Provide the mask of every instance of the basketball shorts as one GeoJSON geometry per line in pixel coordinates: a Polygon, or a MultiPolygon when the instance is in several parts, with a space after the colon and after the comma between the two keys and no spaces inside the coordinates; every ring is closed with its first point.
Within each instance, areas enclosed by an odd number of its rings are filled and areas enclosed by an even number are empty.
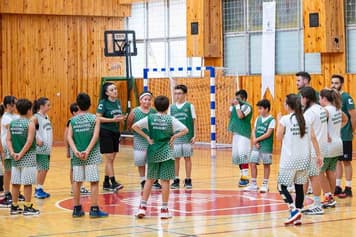
{"type": "Polygon", "coordinates": [[[11,171],[12,167],[12,160],[10,159],[5,159],[4,162],[4,170],[7,171],[11,171]]]}
{"type": "Polygon", "coordinates": [[[306,183],[308,178],[307,175],[307,170],[301,170],[285,169],[281,169],[279,170],[278,179],[278,184],[287,186],[291,186],[295,184],[304,184],[306,183]]]}
{"type": "Polygon", "coordinates": [[[135,166],[144,166],[146,165],[146,161],[147,151],[145,150],[134,150],[133,153],[134,158],[134,162],[135,166]]]}
{"type": "Polygon", "coordinates": [[[251,152],[250,159],[250,163],[254,163],[259,164],[259,163],[261,160],[264,165],[268,165],[272,164],[272,154],[270,153],[261,152],[261,151],[254,147],[251,152]]]}
{"type": "Polygon", "coordinates": [[[353,153],[352,145],[352,141],[343,141],[343,156],[342,156],[338,159],[341,161],[352,161],[352,151],[353,153]]]}
{"type": "Polygon", "coordinates": [[[155,163],[148,163],[147,168],[147,179],[156,179],[167,180],[171,180],[175,178],[175,161],[171,159],[166,161],[155,163]]]}
{"type": "Polygon", "coordinates": [[[251,140],[243,136],[236,134],[233,135],[232,148],[232,160],[233,164],[237,165],[250,163],[249,162],[249,157],[251,146],[250,141],[251,140]]]}
{"type": "Polygon", "coordinates": [[[308,169],[308,176],[310,177],[319,176],[320,172],[320,169],[317,164],[317,160],[316,157],[311,157],[311,158],[307,171],[308,169]]]}
{"type": "Polygon", "coordinates": [[[174,144],[173,147],[173,156],[174,158],[187,157],[192,157],[193,153],[193,151],[192,144],[188,143],[184,144],[174,144]]]}
{"type": "Polygon", "coordinates": [[[103,154],[114,153],[119,151],[120,133],[101,128],[100,131],[99,137],[100,145],[100,153],[103,154]]]}
{"type": "Polygon", "coordinates": [[[323,166],[321,167],[320,172],[332,171],[336,171],[337,162],[339,158],[340,157],[335,157],[331,158],[324,158],[323,166]]]}
{"type": "Polygon", "coordinates": [[[36,183],[36,176],[37,168],[35,167],[12,167],[11,174],[11,182],[12,184],[23,185],[32,185],[36,183]]]}
{"type": "Polygon", "coordinates": [[[98,165],[94,164],[94,165],[75,166],[73,166],[73,182],[85,182],[83,181],[92,182],[98,182],[99,180],[99,169],[98,165]]]}

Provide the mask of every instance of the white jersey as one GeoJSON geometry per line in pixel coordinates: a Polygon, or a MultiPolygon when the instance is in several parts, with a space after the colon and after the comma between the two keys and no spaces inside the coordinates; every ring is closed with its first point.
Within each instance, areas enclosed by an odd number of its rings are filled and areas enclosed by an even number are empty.
{"type": "Polygon", "coordinates": [[[16,114],[12,114],[8,112],[5,112],[2,117],[1,120],[1,143],[4,149],[5,149],[6,145],[6,141],[7,131],[8,130],[7,127],[11,122],[12,121],[19,118],[19,115],[16,114]]]}
{"type": "Polygon", "coordinates": [[[342,112],[341,109],[337,110],[335,106],[331,105],[329,105],[325,107],[329,114],[327,126],[328,128],[328,135],[330,139],[330,141],[328,141],[326,157],[331,158],[337,157],[343,155],[343,145],[341,137],[342,112]]]}
{"type": "Polygon", "coordinates": [[[39,113],[37,113],[34,115],[37,119],[38,123],[38,128],[36,125],[36,137],[43,141],[43,145],[41,146],[36,146],[36,152],[37,154],[50,155],[52,147],[53,139],[53,131],[51,123],[47,115],[43,115],[39,113]]]}
{"type": "MultiPolygon", "coordinates": [[[[327,113],[325,109],[318,104],[315,103],[309,108],[304,112],[304,117],[308,118],[311,122],[312,126],[313,129],[319,145],[319,147],[322,157],[325,157],[327,152],[327,121],[327,113]]],[[[311,153],[312,157],[316,157],[316,153],[313,146],[312,145],[311,153]]]]}
{"type": "Polygon", "coordinates": [[[310,131],[311,121],[306,118],[306,132],[304,136],[300,137],[299,125],[295,115],[292,113],[282,117],[279,123],[285,127],[285,131],[282,142],[280,161],[280,168],[284,169],[303,170],[307,169],[309,165],[311,159],[310,155],[311,145],[312,147],[310,131]]]}

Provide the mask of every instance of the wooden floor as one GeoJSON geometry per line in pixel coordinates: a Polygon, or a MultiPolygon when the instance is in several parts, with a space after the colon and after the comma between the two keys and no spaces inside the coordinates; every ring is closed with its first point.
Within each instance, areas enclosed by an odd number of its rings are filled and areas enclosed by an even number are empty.
{"type": "MultiPolygon", "coordinates": [[[[238,168],[231,165],[231,153],[229,149],[217,150],[216,157],[211,158],[211,153],[209,149],[196,149],[193,158],[193,189],[190,193],[182,188],[178,191],[172,191],[169,206],[175,216],[169,220],[160,220],[156,215],[156,207],[160,201],[160,192],[154,192],[148,204],[150,209],[149,216],[141,220],[137,220],[133,215],[140,198],[140,190],[137,171],[133,164],[131,146],[123,145],[116,161],[116,171],[118,179],[125,185],[124,189],[117,194],[104,194],[100,196],[100,202],[104,210],[113,213],[106,219],[90,219],[87,212],[85,218],[73,219],[69,209],[72,205],[70,193],[69,174],[69,160],[65,158],[64,147],[55,147],[52,155],[51,166],[45,186],[45,190],[51,193],[51,198],[43,200],[33,199],[35,206],[41,210],[41,215],[37,217],[9,216],[9,209],[0,208],[0,236],[7,236],[234,236],[339,236],[342,232],[343,236],[356,236],[356,206],[352,199],[337,200],[337,207],[320,216],[303,216],[303,225],[298,227],[292,226],[286,227],[282,224],[288,214],[285,206],[276,191],[276,177],[278,166],[278,156],[275,154],[270,184],[270,193],[265,195],[240,192],[236,185],[239,173],[238,168]]],[[[89,198],[83,198],[83,202],[88,204],[89,198]]],[[[181,177],[184,178],[184,170],[181,170],[181,177]]],[[[311,199],[307,199],[307,203],[311,203],[311,199]]]]}

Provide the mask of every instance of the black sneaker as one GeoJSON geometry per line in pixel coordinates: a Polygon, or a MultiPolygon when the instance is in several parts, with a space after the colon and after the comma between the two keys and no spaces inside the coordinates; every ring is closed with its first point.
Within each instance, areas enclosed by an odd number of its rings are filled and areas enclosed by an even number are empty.
{"type": "Polygon", "coordinates": [[[340,196],[338,195],[342,194],[342,188],[340,186],[336,186],[335,189],[334,196],[340,196]]]}
{"type": "Polygon", "coordinates": [[[18,215],[23,213],[23,209],[22,209],[17,205],[18,206],[11,205],[10,212],[11,215],[18,215]]]}
{"type": "Polygon", "coordinates": [[[111,189],[116,192],[117,191],[123,189],[124,187],[122,184],[115,182],[113,183],[112,184],[111,189]]]}
{"type": "Polygon", "coordinates": [[[20,192],[19,194],[18,199],[20,201],[25,201],[25,199],[24,194],[23,196],[20,192]]]}
{"type": "Polygon", "coordinates": [[[171,189],[178,189],[180,185],[179,184],[180,180],[178,179],[174,179],[174,181],[171,185],[171,189]]]}
{"type": "Polygon", "coordinates": [[[186,178],[184,182],[184,187],[187,189],[192,189],[192,180],[189,178],[190,179],[186,178]]]}
{"type": "Polygon", "coordinates": [[[146,180],[142,180],[144,181],[141,181],[140,185],[141,183],[141,189],[144,189],[144,187],[146,180]]]}
{"type": "Polygon", "coordinates": [[[10,201],[12,201],[12,196],[11,192],[7,192],[5,195],[5,199],[6,198],[10,201]]]}
{"type": "Polygon", "coordinates": [[[76,206],[74,206],[73,210],[72,217],[75,218],[83,217],[85,214],[83,210],[82,211],[82,206],[80,205],[76,206]]]}
{"type": "Polygon", "coordinates": [[[157,179],[153,184],[152,188],[153,186],[153,189],[158,189],[156,190],[161,189],[162,189],[162,187],[158,181],[157,179]]]}
{"type": "Polygon", "coordinates": [[[351,187],[345,187],[345,189],[343,193],[344,193],[346,197],[352,197],[352,191],[351,187]]]}
{"type": "Polygon", "coordinates": [[[25,216],[32,216],[39,215],[40,213],[40,211],[34,208],[33,209],[33,204],[32,204],[29,206],[24,205],[24,209],[23,214],[25,216]]]}
{"type": "Polygon", "coordinates": [[[4,198],[0,200],[0,208],[7,208],[11,207],[12,200],[10,200],[5,196],[4,198]]]}
{"type": "Polygon", "coordinates": [[[103,190],[108,191],[113,191],[112,188],[112,187],[109,182],[104,182],[103,185],[103,190]]]}

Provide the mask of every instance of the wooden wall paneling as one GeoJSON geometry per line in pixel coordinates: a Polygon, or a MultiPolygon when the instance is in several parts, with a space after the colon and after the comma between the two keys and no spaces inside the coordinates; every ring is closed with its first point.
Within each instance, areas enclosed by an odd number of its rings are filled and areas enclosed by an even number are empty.
{"type": "Polygon", "coordinates": [[[203,57],[204,55],[204,21],[203,23],[204,16],[203,18],[204,1],[202,0],[188,0],[186,1],[187,9],[187,56],[190,57],[196,56],[197,57],[203,57]],[[198,24],[198,30],[199,30],[198,34],[194,35],[191,34],[191,23],[193,22],[197,22],[198,24]]]}

